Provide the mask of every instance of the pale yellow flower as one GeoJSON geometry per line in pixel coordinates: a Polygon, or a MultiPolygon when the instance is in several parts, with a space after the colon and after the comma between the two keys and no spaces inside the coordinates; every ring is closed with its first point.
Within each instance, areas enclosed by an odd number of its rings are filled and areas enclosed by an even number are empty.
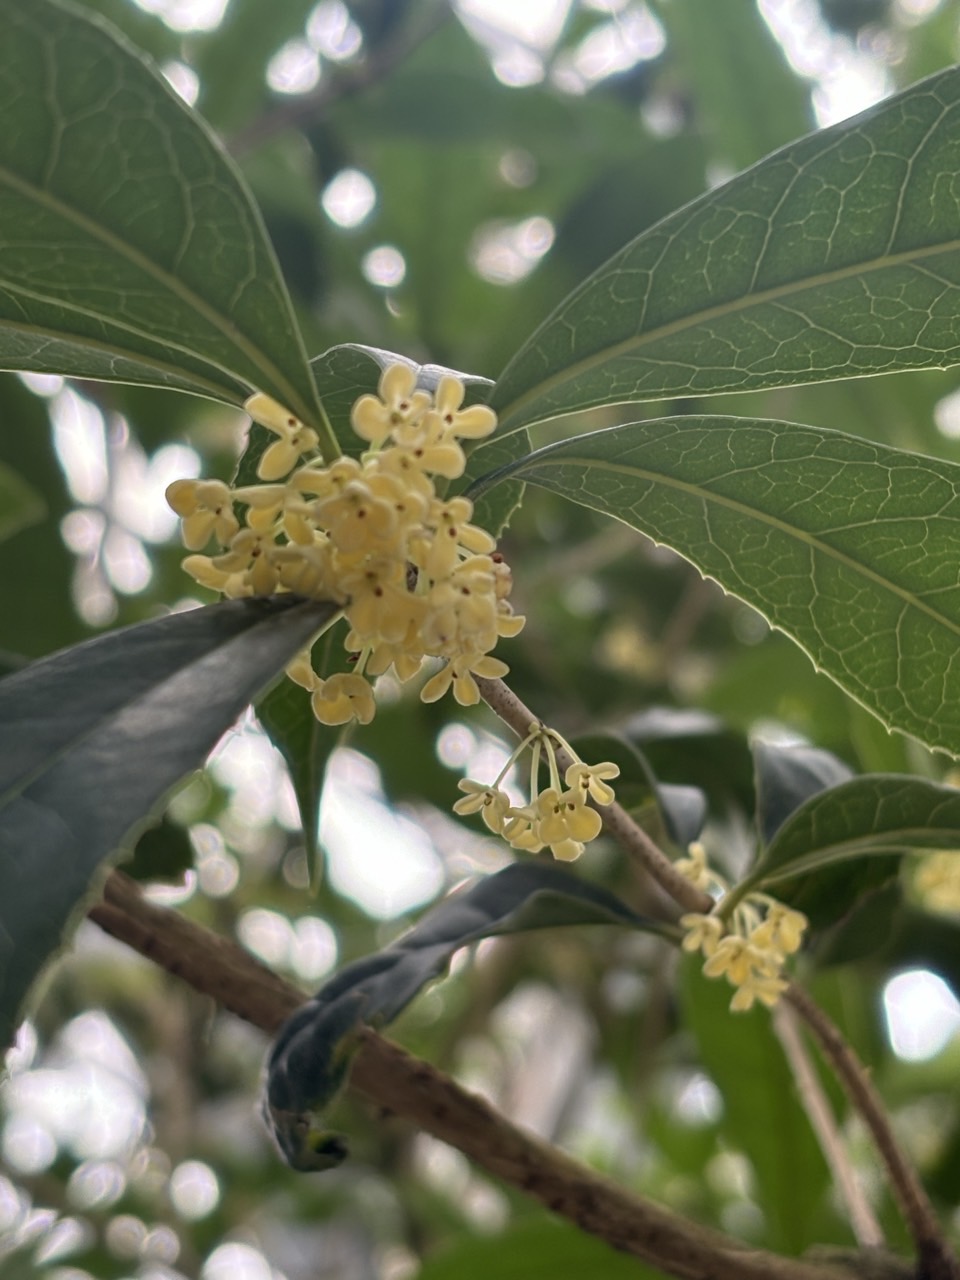
{"type": "Polygon", "coordinates": [[[201,551],[213,535],[224,546],[238,530],[240,525],[233,508],[233,493],[223,482],[185,479],[172,482],[167,488],[165,494],[167,503],[182,520],[182,535],[185,546],[190,550],[201,551]]]}
{"type": "Polygon", "coordinates": [[[510,671],[505,663],[488,655],[479,653],[469,653],[449,662],[425,684],[421,692],[421,700],[427,703],[439,700],[452,686],[455,700],[462,706],[476,705],[481,698],[474,676],[491,679],[501,678],[510,671]]]}
{"type": "Polygon", "coordinates": [[[680,917],[679,924],[686,930],[681,944],[683,949],[688,952],[700,951],[707,958],[713,956],[725,932],[726,927],[723,921],[716,916],[699,913],[690,913],[680,917]]]}
{"type": "Polygon", "coordinates": [[[602,827],[601,817],[595,809],[586,805],[583,795],[578,791],[569,790],[561,792],[552,787],[541,791],[537,799],[537,809],[539,820],[539,837],[552,847],[568,839],[584,844],[596,838],[602,827]]]}
{"type": "Polygon", "coordinates": [[[463,779],[458,784],[458,788],[465,793],[464,797],[454,803],[452,811],[463,816],[480,812],[486,826],[497,835],[502,833],[510,803],[509,797],[497,787],[489,787],[469,779],[463,779]]]}
{"type": "Polygon", "coordinates": [[[539,837],[539,819],[536,811],[531,805],[522,807],[512,807],[509,811],[502,833],[504,837],[513,848],[529,852],[538,852],[544,848],[544,843],[539,837]]]}
{"type": "Polygon", "coordinates": [[[355,720],[361,724],[368,724],[374,718],[375,706],[372,688],[362,675],[354,673],[338,673],[325,680],[318,681],[314,688],[311,703],[314,714],[322,724],[339,725],[355,720]]]}
{"type": "Polygon", "coordinates": [[[585,843],[571,839],[567,839],[551,843],[549,847],[555,859],[567,862],[577,860],[585,850],[585,843]]]}
{"type": "Polygon", "coordinates": [[[446,432],[459,438],[470,439],[484,438],[494,431],[497,423],[496,414],[487,405],[474,405],[465,409],[461,408],[466,393],[464,384],[454,376],[444,375],[440,380],[434,395],[436,410],[446,432]]]}
{"type": "Polygon", "coordinates": [[[265,481],[277,480],[288,474],[298,463],[301,457],[316,450],[319,444],[319,437],[313,429],[308,427],[271,397],[259,391],[247,399],[243,407],[255,421],[278,436],[278,440],[268,446],[259,461],[256,474],[265,481]]]}
{"type": "Polygon", "coordinates": [[[584,800],[588,795],[597,805],[609,806],[615,799],[613,788],[607,785],[604,780],[619,777],[620,768],[614,762],[601,762],[595,765],[589,765],[579,761],[568,767],[565,774],[565,780],[569,789],[582,792],[584,800]]]}
{"type": "Polygon", "coordinates": [[[765,920],[753,929],[749,936],[754,945],[775,950],[785,955],[793,954],[799,950],[802,944],[803,935],[808,923],[806,916],[780,903],[773,903],[769,908],[765,920]]]}
{"type": "Polygon", "coordinates": [[[441,377],[435,395],[417,388],[415,371],[403,363],[383,370],[376,395],[359,397],[350,416],[359,437],[373,446],[360,458],[340,457],[328,462],[317,456],[318,434],[266,393],[254,393],[244,405],[253,418],[277,437],[261,457],[257,472],[262,483],[231,489],[219,481],[179,481],[169,489],[169,502],[181,517],[187,549],[200,551],[212,536],[226,549],[219,556],[188,556],[183,565],[197,580],[232,597],[287,591],[340,604],[350,629],[345,644],[356,657],[356,669],[322,680],[304,654],[290,664],[290,677],[310,691],[315,714],[325,723],[367,722],[375,712],[372,690],[366,677],[393,672],[401,682],[413,678],[426,658],[441,658],[444,664],[423,686],[422,697],[429,702],[450,691],[462,706],[479,701],[478,678],[500,678],[509,668],[491,653],[501,638],[515,635],[524,624],[508,604],[512,578],[489,532],[472,523],[473,506],[466,497],[438,498],[433,480],[459,477],[466,460],[457,438],[479,439],[493,431],[497,418],[487,406],[462,407],[466,391],[457,377],[441,377]]]}
{"type": "Polygon", "coordinates": [[[354,404],[351,411],[351,425],[359,437],[374,444],[380,444],[399,428],[406,424],[417,422],[431,405],[431,397],[427,392],[416,390],[416,372],[408,366],[397,363],[387,367],[381,375],[378,388],[379,396],[363,395],[354,404]]]}
{"type": "Polygon", "coordinates": [[[315,689],[319,678],[312,665],[311,650],[307,648],[299,653],[286,666],[285,673],[292,681],[311,692],[315,689]]]}
{"type": "Polygon", "coordinates": [[[732,1012],[748,1011],[757,999],[770,1007],[776,1004],[782,994],[787,988],[787,983],[784,979],[774,976],[752,972],[736,990],[731,1000],[730,1008],[732,1012]]]}
{"type": "Polygon", "coordinates": [[[695,841],[689,844],[687,848],[687,857],[678,859],[675,864],[677,871],[694,885],[705,890],[709,889],[713,883],[714,878],[707,866],[706,851],[702,843],[695,841]]]}

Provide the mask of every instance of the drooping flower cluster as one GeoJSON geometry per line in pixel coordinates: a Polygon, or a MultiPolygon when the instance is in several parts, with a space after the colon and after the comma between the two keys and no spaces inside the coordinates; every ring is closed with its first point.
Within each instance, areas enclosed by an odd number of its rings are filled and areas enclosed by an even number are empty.
{"type": "Polygon", "coordinates": [[[548,846],[556,859],[574,861],[583,853],[585,846],[601,832],[602,816],[592,804],[603,806],[613,803],[614,793],[607,780],[619,776],[619,767],[612,762],[587,765],[557,732],[541,724],[534,724],[491,785],[465,778],[457,785],[466,795],[452,806],[461,815],[480,813],[487,828],[502,837],[515,849],[536,853],[548,846]],[[528,747],[530,751],[529,802],[515,807],[501,785],[516,760],[528,747]],[[572,760],[561,779],[556,747],[562,747],[572,760]],[[541,789],[539,775],[540,763],[545,756],[550,784],[541,789]]]}
{"type": "MultiPolygon", "coordinates": [[[[730,1008],[734,1012],[749,1010],[757,1000],[772,1008],[788,985],[782,973],[787,959],[799,950],[808,921],[803,914],[760,892],[745,894],[736,904],[728,920],[718,913],[689,913],[680,918],[680,925],[686,930],[681,946],[688,952],[700,952],[705,958],[703,973],[709,977],[725,976],[735,989],[730,1008]]],[[[707,893],[728,892],[729,887],[722,877],[708,867],[704,846],[696,842],[688,847],[688,857],[675,864],[684,876],[707,893]]]]}
{"type": "Polygon", "coordinates": [[[357,658],[353,670],[323,678],[314,670],[308,649],[288,664],[287,675],[310,692],[314,713],[323,724],[369,723],[376,711],[370,679],[392,670],[402,682],[416,675],[426,658],[440,659],[444,665],[423,686],[421,699],[433,702],[450,689],[459,703],[469,706],[480,699],[475,677],[496,678],[509,671],[505,663],[489,655],[501,637],[516,636],[525,622],[510,607],[511,574],[489,532],[471,523],[473,505],[465,497],[439,498],[434,479],[451,480],[463,474],[466,458],[459,441],[485,438],[497,426],[494,412],[484,405],[463,408],[464,386],[454,375],[441,376],[434,394],[416,388],[415,373],[398,363],[383,371],[378,396],[362,395],[351,409],[352,428],[370,447],[359,460],[344,455],[327,464],[318,453],[319,436],[265,394],[253,395],[244,405],[253,418],[277,437],[262,455],[256,472],[263,483],[232,488],[219,481],[179,480],[167,489],[167,501],[182,520],[183,539],[190,552],[201,553],[213,537],[223,552],[187,556],[182,567],[200,583],[233,598],[285,591],[340,603],[349,627],[344,646],[357,658]]]}

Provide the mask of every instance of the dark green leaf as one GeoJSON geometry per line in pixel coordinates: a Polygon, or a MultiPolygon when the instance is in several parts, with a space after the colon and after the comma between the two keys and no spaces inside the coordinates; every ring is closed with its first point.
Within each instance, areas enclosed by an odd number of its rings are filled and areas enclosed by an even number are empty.
{"type": "Polygon", "coordinates": [[[578,735],[573,744],[578,754],[588,762],[610,761],[619,767],[621,773],[614,783],[618,801],[658,844],[672,843],[684,848],[701,834],[707,811],[706,796],[697,786],[666,784],[659,781],[644,754],[628,739],[618,734],[598,734],[578,735]]]}
{"type": "MultiPolygon", "coordinates": [[[[463,491],[468,498],[472,498],[471,486],[477,478],[517,461],[530,452],[529,434],[522,430],[505,435],[496,434],[487,441],[483,441],[469,454],[464,477],[456,482],[456,489],[463,491]]],[[[473,522],[499,538],[508,525],[513,514],[522,504],[525,486],[522,481],[509,481],[492,489],[485,489],[474,501],[473,522]]]]}
{"type": "Polygon", "coordinates": [[[122,850],[131,832],[185,773],[198,767],[241,710],[336,610],[332,604],[281,599],[234,601],[165,617],[111,633],[36,662],[0,682],[0,947],[0,1044],[9,1044],[24,995],[88,893],[99,867],[122,850]]]}
{"type": "MultiPolygon", "coordinates": [[[[900,866],[900,856],[874,850],[873,855],[822,867],[812,874],[801,874],[778,883],[774,891],[775,897],[806,915],[813,930],[820,932],[838,927],[842,930],[846,922],[862,903],[896,887],[900,866]]],[[[878,934],[874,934],[872,950],[876,951],[878,934]]]]}
{"type": "Polygon", "coordinates": [[[46,513],[46,505],[38,492],[10,468],[0,462],[0,540],[8,538],[43,519],[46,513]]]}
{"type": "Polygon", "coordinates": [[[960,755],[960,667],[955,660],[960,634],[960,466],[903,452],[826,430],[766,420],[690,416],[636,423],[557,443],[504,470],[627,523],[671,547],[794,639],[821,669],[888,726],[912,734],[931,747],[960,755]]]}
{"type": "Polygon", "coordinates": [[[665,817],[672,841],[683,849],[701,834],[707,815],[707,802],[705,794],[699,787],[665,783],[657,783],[657,796],[665,817]]]}
{"type": "Polygon", "coordinates": [[[754,806],[754,784],[752,760],[745,736],[729,727],[722,719],[707,712],[688,708],[652,707],[631,717],[622,728],[624,736],[639,747],[660,778],[673,781],[694,782],[707,793],[720,812],[733,801],[751,813],[754,806]]]}
{"type": "Polygon", "coordinates": [[[852,779],[852,770],[831,753],[821,749],[800,745],[784,746],[758,741],[753,748],[756,782],[756,816],[759,835],[763,844],[768,845],[780,827],[795,810],[814,794],[852,779]]]}
{"type": "MultiPolygon", "coordinates": [[[[844,911],[838,920],[815,918],[814,923],[820,926],[833,923],[833,927],[824,929],[815,940],[813,954],[819,969],[876,957],[879,939],[885,940],[884,951],[888,951],[890,946],[899,935],[904,913],[903,891],[899,882],[890,880],[888,875],[887,883],[878,883],[874,888],[862,884],[853,899],[847,896],[844,911]]],[[[868,863],[855,864],[858,871],[892,860],[878,859],[868,863]]],[[[819,905],[816,901],[816,885],[811,883],[806,897],[814,899],[814,909],[819,905]]],[[[900,859],[893,859],[895,875],[900,859]]],[[[826,878],[833,879],[829,872],[826,878]]]]}
{"type": "Polygon", "coordinates": [[[510,866],[449,897],[427,913],[413,929],[386,949],[350,964],[329,980],[313,999],[296,1011],[280,1030],[269,1057],[265,1110],[284,1156],[293,1167],[303,1171],[330,1167],[343,1159],[347,1151],[342,1139],[317,1126],[310,1116],[331,1102],[343,1080],[348,1060],[350,1032],[362,1021],[378,1027],[389,1024],[428,982],[443,974],[457,949],[485,937],[574,924],[612,923],[658,932],[665,926],[637,914],[607,891],[547,864],[530,861],[510,866]]]}
{"type": "Polygon", "coordinates": [[[276,684],[257,705],[257,714],[264,729],[285,760],[297,800],[308,857],[312,866],[315,862],[318,850],[318,828],[319,806],[327,763],[340,735],[337,729],[319,723],[312,711],[310,693],[287,678],[276,684]]]}
{"type": "Polygon", "coordinates": [[[4,247],[0,269],[0,359],[5,367],[173,387],[239,403],[255,388],[270,393],[307,421],[316,420],[316,397],[295,319],[259,214],[235,167],[207,128],[125,38],[93,14],[57,0],[0,0],[0,116],[0,218],[4,247]]]}
{"type": "Polygon", "coordinates": [[[946,367],[960,359],[956,325],[960,264],[956,195],[942,177],[960,168],[960,70],[949,69],[849,120],[792,144],[660,222],[618,253],[562,302],[511,361],[490,399],[508,429],[597,405],[795,384],[924,367],[946,367]]]}
{"type": "Polygon", "coordinates": [[[140,881],[182,881],[185,873],[193,866],[194,860],[192,844],[186,829],[164,816],[159,823],[143,832],[135,844],[130,860],[122,867],[126,874],[140,881]]]}
{"type": "Polygon", "coordinates": [[[759,887],[773,887],[828,866],[866,856],[899,855],[922,849],[960,849],[960,790],[908,776],[873,774],[859,777],[817,793],[793,813],[779,828],[763,857],[751,873],[749,883],[759,887]]]}
{"type": "MultiPolygon", "coordinates": [[[[950,984],[956,994],[960,994],[960,922],[955,914],[941,915],[928,912],[903,904],[892,920],[892,927],[882,931],[875,929],[869,954],[876,961],[880,939],[880,957],[887,970],[922,968],[936,972],[950,984]]],[[[834,956],[828,948],[825,963],[833,962],[834,956]]],[[[874,916],[873,923],[882,927],[884,922],[874,916]]],[[[852,923],[857,923],[854,915],[852,923]]]]}
{"type": "Polygon", "coordinates": [[[70,596],[76,560],[61,537],[61,521],[76,504],[67,490],[64,474],[55,454],[46,402],[29,391],[21,379],[11,374],[0,375],[0,460],[43,497],[48,516],[7,541],[0,541],[0,647],[32,659],[88,637],[89,631],[78,617],[70,596]]]}
{"type": "Polygon", "coordinates": [[[13,674],[29,665],[29,659],[23,656],[4,649],[0,649],[0,677],[13,674]]]}

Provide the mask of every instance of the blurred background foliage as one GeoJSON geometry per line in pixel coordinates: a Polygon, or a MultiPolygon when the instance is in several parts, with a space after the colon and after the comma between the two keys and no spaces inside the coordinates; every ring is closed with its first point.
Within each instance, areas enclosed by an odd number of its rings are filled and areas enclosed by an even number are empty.
{"type": "MultiPolygon", "coordinates": [[[[261,204],[313,354],[353,340],[489,377],[571,287],[629,238],[713,184],[814,127],[834,122],[958,58],[960,6],[948,0],[368,0],[79,0],[124,30],[221,135],[261,204]]],[[[254,1112],[263,1038],[85,924],[70,955],[55,965],[0,1090],[0,1267],[6,1280],[39,1275],[54,1280],[388,1280],[651,1275],[474,1172],[456,1151],[346,1102],[337,1121],[354,1135],[352,1160],[332,1174],[298,1177],[279,1163],[254,1112]]],[[[727,996],[654,939],[593,928],[481,944],[405,1014],[396,1032],[406,1045],[494,1099],[505,1111],[618,1179],[700,1220],[782,1251],[851,1238],[764,1014],[728,1017],[727,996]]],[[[518,694],[567,734],[628,729],[662,781],[703,787],[711,804],[706,843],[735,872],[751,856],[753,789],[747,735],[827,746],[855,769],[945,776],[947,764],[878,726],[757,616],[638,535],[539,491],[512,520],[505,547],[528,628],[507,654],[518,694]]],[[[339,964],[386,944],[420,909],[468,876],[503,866],[508,852],[449,814],[458,776],[493,777],[505,756],[503,735],[485,715],[399,697],[349,740],[323,730],[312,743],[313,786],[324,786],[317,855],[308,853],[285,768],[251,715],[225,740],[206,773],[189,781],[129,867],[162,899],[242,943],[308,989],[339,964]]],[[[230,475],[243,443],[244,420],[231,409],[166,392],[2,375],[0,461],[43,497],[32,524],[0,543],[0,661],[5,669],[90,635],[194,601],[162,490],[180,474],[230,475]]],[[[819,941],[808,966],[811,985],[868,1059],[945,1214],[960,1196],[958,910],[931,866],[886,882],[819,941]]],[[[955,459],[960,428],[960,379],[951,370],[713,399],[697,409],[796,419],[955,459]]],[[[618,854],[599,845],[583,872],[642,902],[618,854]]],[[[899,1230],[855,1125],[849,1136],[894,1243],[899,1230]]],[[[618,420],[608,411],[570,422],[570,431],[618,420]]],[[[645,417],[684,407],[643,405],[645,417]]]]}

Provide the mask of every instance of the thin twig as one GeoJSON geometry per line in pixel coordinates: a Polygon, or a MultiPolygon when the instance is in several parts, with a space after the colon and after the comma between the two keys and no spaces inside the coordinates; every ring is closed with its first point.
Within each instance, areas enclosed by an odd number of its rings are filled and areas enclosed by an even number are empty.
{"type": "MultiPolygon", "coordinates": [[[[675,865],[620,805],[615,803],[598,808],[606,831],[629,854],[636,858],[653,879],[687,912],[709,913],[715,905],[713,899],[695,886],[678,871],[675,865]]],[[[520,738],[524,738],[538,719],[502,680],[475,677],[484,701],[520,738]]],[[[557,751],[557,758],[563,770],[573,762],[562,748],[557,751]]]]}
{"type": "Polygon", "coordinates": [[[916,1171],[897,1142],[884,1106],[868,1072],[842,1034],[825,1013],[803,989],[791,982],[784,996],[814,1037],[869,1131],[887,1172],[892,1189],[917,1250],[921,1280],[960,1280],[960,1266],[943,1235],[937,1217],[916,1171]]]}
{"type": "Polygon", "coordinates": [[[783,1049],[796,1083],[800,1099],[815,1133],[832,1176],[846,1206],[854,1236],[862,1248],[876,1248],[884,1245],[883,1232],[852,1166],[829,1102],[800,1034],[796,1011],[781,1001],[773,1010],[773,1027],[783,1049]]]}
{"type": "MultiPolygon", "coordinates": [[[[860,1061],[840,1032],[802,989],[792,983],[784,996],[814,1035],[824,1054],[873,1137],[917,1249],[919,1265],[918,1280],[960,1280],[960,1264],[947,1244],[932,1206],[915,1171],[897,1144],[882,1102],[860,1061]]],[[[625,850],[633,854],[659,885],[687,910],[709,914],[715,903],[677,872],[676,867],[620,806],[615,804],[601,809],[606,830],[625,850]]],[[[522,738],[539,721],[503,681],[476,678],[482,698],[498,716],[522,738]]],[[[557,754],[563,768],[569,762],[557,754]]]]}
{"type": "MultiPolygon", "coordinates": [[[[407,1119],[464,1152],[487,1171],[513,1185],[588,1232],[682,1280],[850,1280],[859,1273],[855,1259],[849,1266],[798,1260],[747,1247],[720,1232],[703,1227],[622,1188],[510,1123],[485,1101],[469,1093],[427,1063],[416,1059],[368,1028],[363,1030],[351,1073],[350,1087],[385,1109],[407,1119]]],[[[135,882],[115,871],[106,882],[103,900],[88,913],[99,926],[267,1033],[274,1033],[306,997],[240,947],[172,911],[146,902],[135,882]]]]}

